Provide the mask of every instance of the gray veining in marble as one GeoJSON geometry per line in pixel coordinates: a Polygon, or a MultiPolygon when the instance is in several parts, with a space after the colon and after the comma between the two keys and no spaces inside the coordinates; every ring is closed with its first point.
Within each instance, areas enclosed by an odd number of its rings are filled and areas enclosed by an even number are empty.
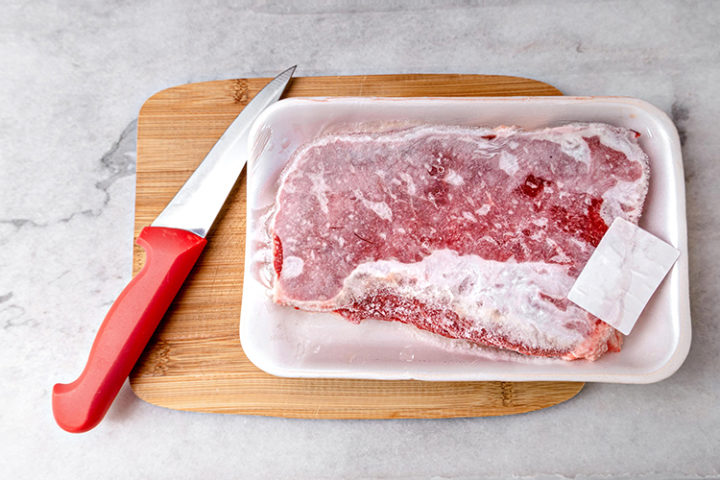
{"type": "Polygon", "coordinates": [[[720,478],[720,209],[720,142],[717,129],[720,112],[720,1],[510,1],[242,1],[224,6],[212,1],[21,1],[0,0],[0,350],[0,470],[2,478],[427,478],[540,478],[545,479],[720,478]],[[157,90],[187,82],[253,76],[270,76],[297,62],[299,75],[435,72],[508,74],[542,79],[571,95],[632,95],[650,101],[671,115],[682,134],[687,190],[694,339],[688,360],[675,376],[655,385],[588,385],[576,399],[547,410],[511,417],[430,421],[313,421],[185,413],[155,407],[136,399],[126,385],[101,426],[83,436],[64,433],[53,423],[49,393],[54,382],[72,380],[80,373],[99,323],[116,295],[130,278],[136,118],[143,101],[157,90]]]}

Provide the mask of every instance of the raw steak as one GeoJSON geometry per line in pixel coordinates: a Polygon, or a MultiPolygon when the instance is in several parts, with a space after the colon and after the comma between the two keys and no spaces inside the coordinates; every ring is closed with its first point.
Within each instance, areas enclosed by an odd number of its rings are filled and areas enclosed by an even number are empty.
{"type": "Polygon", "coordinates": [[[635,132],[603,124],[572,124],[533,132],[507,126],[494,129],[439,126],[421,126],[399,131],[326,135],[297,150],[282,177],[271,225],[275,275],[272,298],[277,303],[311,311],[336,311],[353,322],[374,319],[403,322],[451,338],[547,357],[596,359],[608,350],[620,351],[622,334],[566,299],[571,286],[615,216],[637,223],[648,187],[648,158],[638,145],[635,132]]]}

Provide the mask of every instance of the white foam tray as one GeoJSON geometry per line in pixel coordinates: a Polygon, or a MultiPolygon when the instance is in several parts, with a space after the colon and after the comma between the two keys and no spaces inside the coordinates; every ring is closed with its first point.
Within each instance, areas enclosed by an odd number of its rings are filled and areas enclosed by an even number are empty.
{"type": "Polygon", "coordinates": [[[665,113],[641,100],[618,97],[479,97],[471,98],[297,98],[282,100],[265,111],[253,127],[249,141],[246,257],[240,334],[244,352],[257,367],[277,376],[383,379],[534,381],[547,380],[647,383],[663,380],[678,369],[688,354],[691,336],[688,279],[688,261],[683,167],[677,130],[665,113]],[[609,353],[597,361],[536,360],[467,347],[466,343],[444,339],[395,322],[367,321],[355,325],[335,314],[308,313],[274,304],[257,271],[262,245],[258,240],[263,224],[261,217],[273,203],[281,172],[298,146],[332,129],[364,122],[426,123],[483,126],[515,125],[530,129],[578,122],[603,122],[640,131],[640,144],[650,158],[652,178],[640,226],[681,250],[680,257],[645,309],[620,353],[609,353]]]}

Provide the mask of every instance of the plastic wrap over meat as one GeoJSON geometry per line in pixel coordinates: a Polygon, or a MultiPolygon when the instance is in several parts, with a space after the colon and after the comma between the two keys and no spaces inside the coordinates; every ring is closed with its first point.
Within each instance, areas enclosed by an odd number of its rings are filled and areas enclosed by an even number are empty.
{"type": "Polygon", "coordinates": [[[568,359],[596,359],[607,351],[619,351],[623,340],[620,333],[567,300],[567,293],[610,224],[617,216],[637,224],[648,188],[648,160],[631,130],[595,123],[567,125],[528,132],[511,126],[493,129],[428,125],[380,133],[346,133],[323,136],[297,150],[283,174],[271,223],[274,269],[273,300],[280,304],[310,311],[334,311],[354,322],[370,319],[404,322],[440,335],[527,354],[568,359]]]}

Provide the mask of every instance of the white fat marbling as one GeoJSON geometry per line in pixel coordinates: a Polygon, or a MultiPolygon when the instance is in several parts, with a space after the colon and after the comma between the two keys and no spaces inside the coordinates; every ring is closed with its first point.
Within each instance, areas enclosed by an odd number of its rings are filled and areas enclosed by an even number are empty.
{"type": "Polygon", "coordinates": [[[292,2],[248,0],[230,4],[188,0],[149,2],[39,2],[4,2],[0,13],[0,327],[0,413],[0,470],[3,478],[309,478],[584,479],[695,479],[720,477],[720,357],[716,354],[720,340],[720,270],[720,202],[717,121],[720,116],[720,28],[720,3],[711,1],[578,2],[571,0],[466,1],[398,0],[344,3],[315,0],[292,2]],[[552,408],[520,416],[454,420],[320,421],[190,413],[159,408],[140,401],[125,386],[100,427],[77,437],[61,431],[52,420],[49,395],[54,382],[72,380],[80,373],[101,319],[130,276],[134,186],[135,120],[143,101],[158,90],[188,82],[273,75],[297,62],[299,76],[402,73],[486,73],[533,77],[552,84],[569,95],[630,95],[648,100],[671,115],[681,131],[687,187],[694,344],[683,367],[668,380],[651,385],[588,384],[576,398],[552,408]]]}
{"type": "Polygon", "coordinates": [[[388,221],[392,220],[392,212],[390,208],[385,201],[372,201],[365,198],[363,192],[360,190],[356,190],[353,192],[358,199],[359,199],[364,207],[372,211],[379,217],[384,220],[388,221]]]}
{"type": "Polygon", "coordinates": [[[323,174],[321,173],[317,173],[315,174],[309,174],[312,184],[311,191],[316,198],[321,209],[326,215],[329,212],[328,207],[329,199],[328,201],[327,195],[328,187],[323,174]]]}
{"type": "Polygon", "coordinates": [[[483,216],[488,214],[491,209],[491,205],[489,204],[483,204],[480,208],[475,211],[478,215],[483,216]]]}
{"type": "Polygon", "coordinates": [[[517,156],[503,150],[500,155],[499,164],[499,168],[501,169],[509,175],[512,176],[518,171],[520,167],[518,161],[517,156]]]}
{"type": "Polygon", "coordinates": [[[302,274],[304,267],[304,262],[302,258],[295,256],[288,256],[283,258],[283,262],[282,267],[281,274],[283,278],[288,279],[294,278],[302,274]]]}
{"type": "Polygon", "coordinates": [[[455,186],[459,186],[464,184],[464,178],[455,171],[456,170],[449,169],[443,179],[447,183],[455,186]]]}

